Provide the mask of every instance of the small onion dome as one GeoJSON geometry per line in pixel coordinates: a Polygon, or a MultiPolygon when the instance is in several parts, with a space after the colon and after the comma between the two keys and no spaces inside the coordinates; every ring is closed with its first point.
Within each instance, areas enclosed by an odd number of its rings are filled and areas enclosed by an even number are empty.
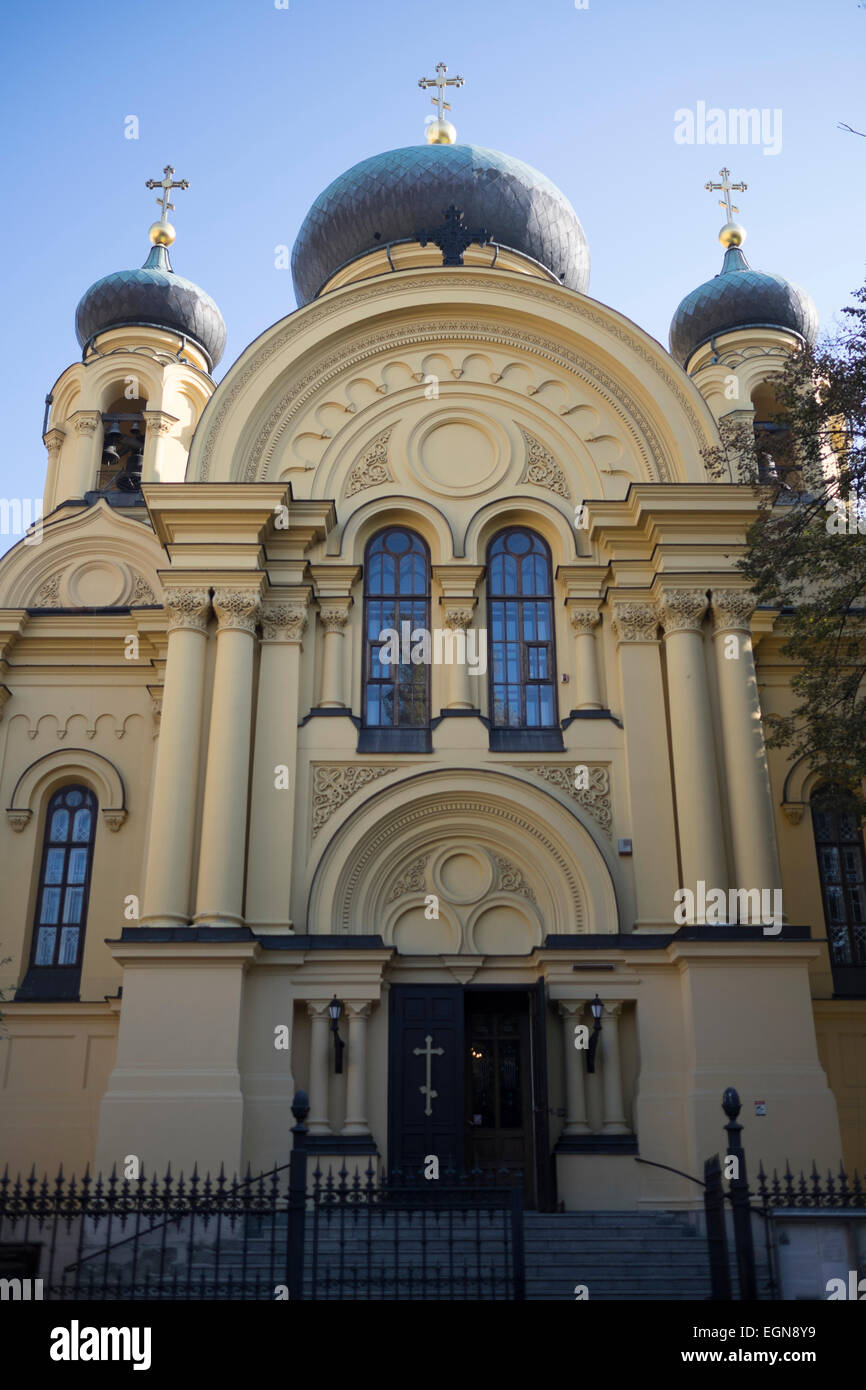
{"type": "Polygon", "coordinates": [[[76,310],[76,335],[82,347],[98,334],[119,327],[133,325],[148,326],[167,330],[188,338],[202,350],[212,371],[221,358],[226,343],[226,325],[214,300],[202,288],[173,272],[167,246],[162,237],[153,248],[141,269],[115,272],[95,282],[83,296],[76,310]]]}
{"type": "Polygon", "coordinates": [[[428,144],[394,149],[363,160],[339,176],[316,198],[301,227],[293,250],[292,271],[298,305],[309,303],[338,269],[355,258],[393,242],[416,239],[419,230],[441,225],[444,210],[454,205],[463,213],[466,227],[486,229],[490,241],[528,256],[553,273],[565,286],[585,293],[589,280],[589,251],[583,228],[569,200],[546,176],[517,158],[473,145],[448,143],[439,122],[428,128],[428,144]]]}
{"type": "Polygon", "coordinates": [[[716,336],[731,331],[752,328],[781,329],[795,334],[809,344],[813,344],[817,335],[818,317],[816,306],[807,292],[781,276],[752,270],[740,246],[744,233],[734,224],[727,224],[719,237],[727,247],[721,272],[683,298],[673,317],[670,329],[670,352],[684,367],[696,349],[716,336]]]}

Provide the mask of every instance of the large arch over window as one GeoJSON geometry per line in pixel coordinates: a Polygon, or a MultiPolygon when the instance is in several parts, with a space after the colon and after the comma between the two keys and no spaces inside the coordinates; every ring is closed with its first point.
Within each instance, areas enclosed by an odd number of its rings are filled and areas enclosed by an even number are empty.
{"type": "Polygon", "coordinates": [[[535,532],[519,525],[500,531],[489,543],[487,555],[487,596],[490,639],[489,679],[491,728],[493,732],[558,731],[557,708],[556,667],[551,556],[546,542],[535,532]]]}
{"type": "Polygon", "coordinates": [[[856,814],[846,798],[825,786],[820,786],[812,794],[810,803],[829,948],[835,973],[838,968],[854,967],[861,977],[861,983],[866,983],[866,859],[862,835],[856,814]]]}
{"type": "Polygon", "coordinates": [[[18,998],[77,998],[80,978],[93,859],[97,806],[96,795],[85,784],[71,783],[60,788],[51,795],[47,808],[36,902],[30,965],[27,976],[18,993],[18,998]]]}
{"type": "Polygon", "coordinates": [[[362,697],[362,735],[358,749],[366,751],[389,748],[398,751],[430,751],[430,663],[411,661],[412,634],[419,629],[430,632],[430,557],[426,542],[416,533],[403,526],[390,526],[373,536],[366,546],[364,568],[364,639],[362,697]],[[394,647],[399,644],[399,657],[394,647]]]}

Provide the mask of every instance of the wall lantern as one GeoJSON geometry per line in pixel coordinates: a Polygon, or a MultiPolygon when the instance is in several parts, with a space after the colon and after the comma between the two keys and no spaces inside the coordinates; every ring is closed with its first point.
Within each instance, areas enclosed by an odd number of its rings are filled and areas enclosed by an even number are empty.
{"type": "Polygon", "coordinates": [[[334,1035],[335,1065],[334,1066],[335,1074],[341,1074],[343,1070],[343,1053],[345,1045],[340,1036],[338,1028],[339,1020],[343,1010],[343,1003],[334,995],[328,1007],[331,1020],[331,1030],[334,1035]]]}
{"type": "Polygon", "coordinates": [[[589,1006],[593,1017],[593,1031],[590,1038],[587,1053],[587,1073],[595,1073],[595,1057],[601,1030],[601,1018],[603,1011],[603,1004],[597,994],[589,1006]]]}

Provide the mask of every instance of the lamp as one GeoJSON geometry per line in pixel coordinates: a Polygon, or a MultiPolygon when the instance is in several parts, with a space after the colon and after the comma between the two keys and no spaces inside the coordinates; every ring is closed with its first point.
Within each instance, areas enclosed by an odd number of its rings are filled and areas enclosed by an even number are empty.
{"type": "Polygon", "coordinates": [[[341,1074],[343,1069],[343,1053],[345,1045],[339,1034],[338,1027],[339,1020],[343,1010],[343,1004],[335,994],[328,1006],[328,1010],[331,1020],[331,1030],[334,1035],[335,1063],[334,1069],[336,1074],[341,1074]]]}
{"type": "Polygon", "coordinates": [[[601,1018],[603,1011],[603,1004],[597,994],[590,1004],[590,1008],[593,1018],[593,1031],[589,1041],[587,1052],[587,1072],[591,1074],[595,1072],[595,1057],[601,1030],[601,1018]]]}

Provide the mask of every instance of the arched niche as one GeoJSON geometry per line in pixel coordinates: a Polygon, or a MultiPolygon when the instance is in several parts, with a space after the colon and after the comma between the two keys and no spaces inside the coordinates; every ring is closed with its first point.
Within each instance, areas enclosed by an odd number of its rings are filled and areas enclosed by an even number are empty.
{"type": "Polygon", "coordinates": [[[90,750],[79,748],[65,748],[45,755],[31,763],[20,775],[15,785],[6,817],[14,830],[21,831],[29,825],[37,809],[50,793],[67,784],[81,782],[89,786],[96,794],[103,821],[110,830],[117,832],[127,817],[125,785],[119,771],[110,760],[90,750]]]}

